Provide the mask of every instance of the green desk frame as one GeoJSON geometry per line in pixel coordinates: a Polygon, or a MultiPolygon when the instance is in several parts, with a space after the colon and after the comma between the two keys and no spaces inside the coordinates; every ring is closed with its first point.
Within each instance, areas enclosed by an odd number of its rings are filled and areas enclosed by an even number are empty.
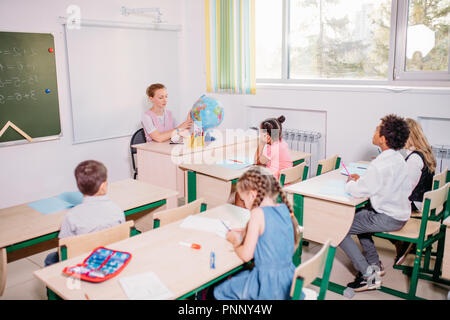
{"type": "MultiPolygon", "coordinates": [[[[188,188],[187,197],[188,203],[189,203],[196,200],[197,198],[197,194],[196,189],[197,185],[196,176],[196,172],[191,170],[187,170],[187,184],[188,188]]],[[[293,162],[294,166],[299,164],[305,161],[305,159],[300,159],[298,160],[293,162]]],[[[238,178],[231,180],[232,185],[233,184],[237,183],[237,182],[239,178],[238,178]]]]}

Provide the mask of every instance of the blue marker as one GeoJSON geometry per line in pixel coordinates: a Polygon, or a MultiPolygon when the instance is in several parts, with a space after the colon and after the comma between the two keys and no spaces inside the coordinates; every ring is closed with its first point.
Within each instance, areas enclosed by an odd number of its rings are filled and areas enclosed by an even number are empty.
{"type": "Polygon", "coordinates": [[[51,91],[50,89],[46,89],[45,91],[48,95],[51,91]]]}
{"type": "Polygon", "coordinates": [[[210,267],[211,269],[215,269],[215,253],[213,252],[211,252],[210,259],[210,267]]]}

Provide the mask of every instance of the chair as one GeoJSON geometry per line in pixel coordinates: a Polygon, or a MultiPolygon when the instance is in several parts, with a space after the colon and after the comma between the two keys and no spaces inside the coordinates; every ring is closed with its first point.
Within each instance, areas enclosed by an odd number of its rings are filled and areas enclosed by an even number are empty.
{"type": "MultiPolygon", "coordinates": [[[[433,177],[432,186],[432,190],[435,190],[439,188],[439,186],[441,186],[450,181],[450,175],[448,175],[448,169],[446,169],[439,174],[435,174],[433,177]]],[[[411,215],[412,218],[419,218],[419,220],[422,216],[422,213],[420,212],[412,212],[411,215]]]]}
{"type": "Polygon", "coordinates": [[[448,168],[447,168],[444,170],[439,174],[435,174],[433,178],[433,184],[432,182],[433,190],[437,189],[447,183],[450,182],[450,175],[448,171],[448,168]]]}
{"type": "Polygon", "coordinates": [[[0,251],[0,296],[2,296],[4,292],[6,286],[7,266],[7,255],[6,248],[1,248],[0,251]]]}
{"type": "Polygon", "coordinates": [[[152,215],[146,215],[140,219],[136,220],[136,229],[141,232],[145,232],[159,227],[170,223],[176,221],[183,219],[188,216],[202,212],[206,210],[206,204],[203,198],[201,198],[180,207],[156,212],[152,215]]]}
{"type": "Polygon", "coordinates": [[[131,154],[132,164],[134,175],[134,179],[136,179],[138,173],[138,169],[137,169],[135,160],[135,156],[134,156],[137,152],[136,148],[133,148],[132,145],[139,144],[147,142],[146,141],[145,133],[143,128],[142,128],[138,130],[133,134],[133,135],[130,142],[130,150],[131,154]]]}
{"type": "Polygon", "coordinates": [[[422,219],[409,219],[402,229],[397,231],[373,234],[378,237],[403,241],[413,243],[417,246],[413,267],[405,266],[396,266],[396,269],[402,269],[404,273],[411,274],[411,279],[408,293],[401,292],[387,287],[381,287],[381,291],[388,293],[407,299],[417,299],[416,294],[417,286],[419,277],[423,279],[446,283],[446,281],[440,279],[440,275],[444,248],[445,234],[445,230],[446,226],[442,224],[443,219],[447,216],[450,209],[449,192],[450,182],[438,189],[425,193],[423,202],[422,219]],[[429,249],[437,241],[437,253],[436,260],[432,276],[428,276],[422,273],[424,270],[420,268],[423,252],[429,249]]]}
{"type": "Polygon", "coordinates": [[[333,157],[326,159],[325,159],[318,161],[318,165],[317,169],[316,176],[318,176],[324,173],[337,169],[339,169],[340,165],[341,159],[338,155],[334,155],[333,157]]]}
{"type": "Polygon", "coordinates": [[[59,239],[59,251],[60,261],[63,261],[67,259],[81,255],[81,254],[89,252],[98,247],[107,245],[130,237],[131,232],[134,225],[134,221],[128,221],[117,225],[97,232],[59,239]]]}
{"type": "Polygon", "coordinates": [[[331,240],[328,240],[322,247],[320,251],[307,261],[298,266],[295,271],[291,288],[290,295],[294,301],[300,299],[303,288],[312,283],[316,284],[316,279],[321,277],[320,284],[320,292],[318,296],[318,300],[324,300],[331,272],[334,256],[334,249],[331,245],[331,240]]]}
{"type": "Polygon", "coordinates": [[[297,165],[289,168],[284,169],[280,171],[280,183],[282,187],[288,184],[291,184],[299,182],[304,180],[307,178],[308,170],[309,169],[305,162],[302,163],[297,165]]]}

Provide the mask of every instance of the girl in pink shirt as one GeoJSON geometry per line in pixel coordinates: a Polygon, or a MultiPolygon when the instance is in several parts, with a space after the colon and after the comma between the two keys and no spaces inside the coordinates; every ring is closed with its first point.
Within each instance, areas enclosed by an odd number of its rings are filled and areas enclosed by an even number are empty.
{"type": "Polygon", "coordinates": [[[279,179],[280,171],[286,168],[292,167],[293,163],[290,154],[288,144],[282,140],[282,124],[285,120],[285,116],[281,116],[278,118],[270,118],[263,121],[260,126],[260,137],[257,150],[255,156],[255,163],[259,165],[264,165],[267,169],[271,171],[276,178],[279,179]]]}

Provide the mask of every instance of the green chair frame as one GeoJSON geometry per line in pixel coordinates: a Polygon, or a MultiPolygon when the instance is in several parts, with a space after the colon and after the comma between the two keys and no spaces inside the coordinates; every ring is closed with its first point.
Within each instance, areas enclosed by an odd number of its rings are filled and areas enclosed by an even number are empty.
{"type": "MultiPolygon", "coordinates": [[[[328,160],[333,158],[336,157],[336,161],[334,167],[334,169],[339,169],[341,160],[342,159],[338,156],[336,155],[332,157],[324,160],[319,161],[319,162],[328,160]]],[[[318,164],[317,170],[316,172],[316,176],[318,176],[325,172],[322,172],[323,168],[323,166],[322,164],[318,164]]],[[[327,172],[329,171],[325,171],[327,172]]]]}
{"type": "Polygon", "coordinates": [[[318,300],[324,300],[326,293],[332,268],[334,257],[335,248],[331,246],[331,242],[329,239],[322,247],[320,251],[307,261],[301,264],[296,268],[291,289],[291,296],[293,300],[300,300],[303,287],[308,285],[311,283],[320,287],[318,298],[318,300]]]}
{"type": "Polygon", "coordinates": [[[396,269],[402,269],[404,273],[410,275],[411,279],[408,293],[403,292],[382,286],[380,290],[387,293],[406,299],[420,299],[416,294],[418,282],[418,278],[446,284],[450,284],[450,281],[440,278],[445,238],[446,226],[441,223],[449,214],[450,210],[450,196],[449,189],[450,183],[448,183],[441,188],[425,193],[424,200],[423,212],[420,225],[420,231],[417,238],[411,238],[388,233],[374,233],[374,236],[387,239],[391,239],[414,243],[417,247],[413,267],[407,266],[397,266],[396,269]],[[437,253],[435,265],[431,276],[426,274],[430,271],[421,267],[422,256],[427,257],[422,253],[432,246],[437,241],[437,253]],[[426,237],[427,224],[429,220],[440,223],[439,231],[426,237]],[[441,196],[442,202],[436,201],[433,203],[431,199],[436,195],[441,196]],[[436,214],[436,209],[442,207],[442,211],[436,214]]]}
{"type": "MultiPolygon", "coordinates": [[[[307,179],[309,167],[306,165],[305,164],[303,171],[301,180],[299,182],[307,179]]],[[[281,186],[284,187],[286,178],[286,175],[282,173],[281,172],[279,181],[281,186]]],[[[301,163],[294,166],[293,167],[293,168],[297,168],[300,166],[302,166],[302,163],[301,163]]],[[[291,169],[290,167],[289,169],[291,169]]]]}
{"type": "MultiPolygon", "coordinates": [[[[421,268],[421,272],[430,273],[428,274],[433,274],[433,270],[429,268],[431,267],[430,266],[431,256],[436,257],[438,253],[437,254],[437,250],[433,252],[433,248],[434,247],[430,246],[425,249],[423,254],[424,256],[423,267],[421,268]]],[[[436,174],[433,178],[432,186],[432,190],[440,189],[439,188],[440,186],[450,182],[450,173],[447,168],[440,173],[441,174],[436,174]]],[[[394,268],[402,270],[401,266],[394,265],[394,268]]],[[[421,216],[413,216],[410,218],[421,219],[421,216]]]]}

